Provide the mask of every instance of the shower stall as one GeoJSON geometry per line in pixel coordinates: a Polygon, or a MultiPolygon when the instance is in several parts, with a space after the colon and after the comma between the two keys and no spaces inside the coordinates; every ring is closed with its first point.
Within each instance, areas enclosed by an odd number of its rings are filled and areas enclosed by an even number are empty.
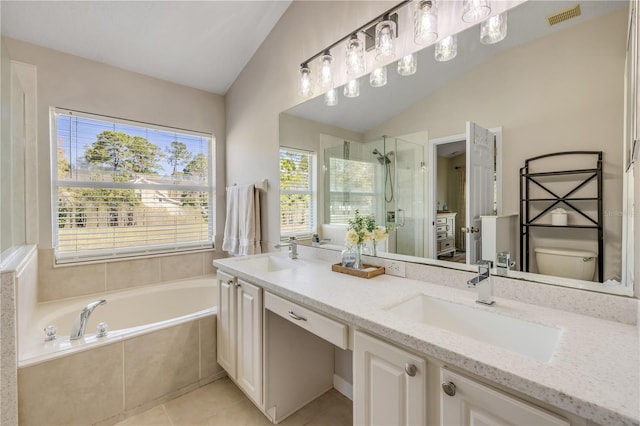
{"type": "Polygon", "coordinates": [[[385,224],[391,228],[385,251],[402,254],[422,257],[426,255],[425,245],[426,177],[423,145],[396,138],[384,136],[379,139],[364,143],[344,141],[342,145],[326,148],[324,152],[325,188],[325,222],[333,224],[346,224],[348,219],[354,216],[356,208],[363,214],[373,214],[379,225],[385,224]]]}

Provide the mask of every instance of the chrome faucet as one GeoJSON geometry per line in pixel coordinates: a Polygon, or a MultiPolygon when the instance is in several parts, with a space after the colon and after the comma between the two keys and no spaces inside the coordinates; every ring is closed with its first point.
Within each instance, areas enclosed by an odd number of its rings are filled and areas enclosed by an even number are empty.
{"type": "Polygon", "coordinates": [[[496,275],[504,276],[508,276],[508,272],[515,267],[516,263],[511,260],[511,256],[510,252],[498,252],[496,256],[496,275]]]}
{"type": "Polygon", "coordinates": [[[294,259],[294,260],[298,258],[297,247],[297,241],[295,236],[291,236],[290,238],[289,236],[289,242],[284,244],[282,243],[274,245],[276,246],[274,247],[278,248],[289,246],[289,258],[294,259]]]}
{"type": "Polygon", "coordinates": [[[89,317],[96,307],[107,303],[106,299],[100,299],[102,300],[97,300],[90,303],[83,309],[75,320],[70,334],[70,340],[76,340],[81,338],[84,336],[89,317]]]}
{"type": "Polygon", "coordinates": [[[487,260],[482,260],[477,263],[478,269],[478,275],[466,282],[469,288],[478,288],[478,296],[476,303],[491,305],[495,303],[493,299],[492,282],[490,275],[490,270],[492,266],[492,262],[487,260]]]}

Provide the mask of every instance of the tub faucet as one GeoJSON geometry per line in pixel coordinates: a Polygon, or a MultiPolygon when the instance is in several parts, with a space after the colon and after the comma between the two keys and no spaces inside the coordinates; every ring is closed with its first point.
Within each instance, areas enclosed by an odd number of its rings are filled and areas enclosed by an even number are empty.
{"type": "Polygon", "coordinates": [[[100,300],[97,300],[90,303],[80,312],[78,316],[75,320],[70,334],[70,340],[74,340],[79,339],[83,337],[85,332],[89,317],[95,308],[106,303],[107,302],[104,298],[100,300]]]}
{"type": "Polygon", "coordinates": [[[477,263],[478,269],[478,274],[470,280],[466,281],[469,288],[478,288],[478,297],[475,303],[490,305],[494,304],[492,288],[492,282],[490,274],[490,270],[492,266],[492,262],[487,260],[482,260],[477,263]]]}

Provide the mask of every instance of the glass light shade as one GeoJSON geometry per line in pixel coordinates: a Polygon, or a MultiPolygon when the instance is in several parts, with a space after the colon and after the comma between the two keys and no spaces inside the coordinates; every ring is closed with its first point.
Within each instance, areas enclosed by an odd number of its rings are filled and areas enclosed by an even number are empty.
{"type": "Polygon", "coordinates": [[[478,22],[488,17],[491,11],[489,0],[463,0],[463,10],[462,19],[464,22],[471,23],[478,22]]]}
{"type": "Polygon", "coordinates": [[[396,32],[396,25],[394,21],[388,20],[384,20],[376,24],[375,33],[376,60],[381,61],[392,59],[395,55],[395,50],[394,39],[396,32]]]}
{"type": "Polygon", "coordinates": [[[351,79],[344,87],[344,96],[348,98],[354,98],[359,96],[359,83],[358,79],[351,79]]]}
{"type": "Polygon", "coordinates": [[[387,84],[387,73],[386,66],[382,66],[373,70],[370,75],[370,85],[373,87],[381,87],[387,84]]]}
{"type": "Polygon", "coordinates": [[[493,44],[501,41],[507,36],[507,12],[493,16],[481,23],[480,40],[482,44],[493,44]]]}
{"type": "Polygon", "coordinates": [[[325,93],[324,102],[326,106],[334,106],[338,104],[338,91],[334,88],[331,89],[325,93]]]}
{"type": "Polygon", "coordinates": [[[312,86],[311,71],[306,64],[300,67],[300,75],[298,92],[301,97],[309,97],[313,94],[312,90],[312,86]]]}
{"type": "Polygon", "coordinates": [[[414,42],[418,44],[425,45],[435,42],[438,38],[437,25],[438,20],[437,15],[437,10],[435,6],[434,0],[419,0],[417,3],[414,15],[414,42]]]}
{"type": "Polygon", "coordinates": [[[347,42],[346,47],[346,57],[347,75],[357,75],[365,72],[364,47],[364,42],[360,39],[358,35],[354,34],[347,42]]]}
{"type": "Polygon", "coordinates": [[[440,41],[435,45],[435,60],[441,62],[448,61],[454,58],[457,54],[457,35],[451,35],[440,41]]]}
{"type": "Polygon", "coordinates": [[[333,58],[331,54],[325,53],[321,59],[321,65],[319,75],[319,84],[322,89],[326,89],[333,86],[333,58]]]}
{"type": "Polygon", "coordinates": [[[417,70],[417,58],[416,54],[410,54],[405,56],[398,61],[398,74],[402,76],[409,76],[415,74],[417,70]]]}

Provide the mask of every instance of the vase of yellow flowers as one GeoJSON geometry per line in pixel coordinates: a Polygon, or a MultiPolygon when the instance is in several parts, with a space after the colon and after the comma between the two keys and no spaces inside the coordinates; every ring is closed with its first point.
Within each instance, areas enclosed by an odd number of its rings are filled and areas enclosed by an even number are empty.
{"type": "Polygon", "coordinates": [[[361,257],[364,243],[373,243],[373,254],[376,255],[376,241],[382,241],[387,238],[388,228],[376,224],[375,218],[372,214],[366,215],[361,215],[356,209],[354,218],[348,220],[348,224],[347,233],[345,238],[345,242],[348,247],[355,249],[356,257],[353,267],[355,269],[362,269],[362,264],[361,257]]]}

